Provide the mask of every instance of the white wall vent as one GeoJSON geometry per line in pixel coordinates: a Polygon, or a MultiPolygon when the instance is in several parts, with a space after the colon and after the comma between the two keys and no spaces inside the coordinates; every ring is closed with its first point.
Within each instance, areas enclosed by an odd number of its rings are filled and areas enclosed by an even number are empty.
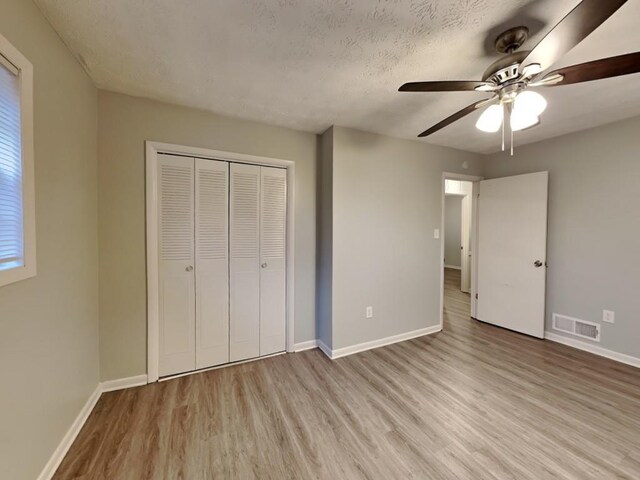
{"type": "Polygon", "coordinates": [[[599,342],[600,340],[600,325],[596,323],[583,320],[555,313],[553,313],[553,320],[552,329],[568,333],[569,334],[599,342]]]}

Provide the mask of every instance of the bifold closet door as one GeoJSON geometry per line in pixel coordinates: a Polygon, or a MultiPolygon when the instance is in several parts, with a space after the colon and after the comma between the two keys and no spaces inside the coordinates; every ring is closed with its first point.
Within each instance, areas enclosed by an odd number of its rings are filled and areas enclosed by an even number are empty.
{"type": "Polygon", "coordinates": [[[230,168],[230,207],[229,211],[230,231],[230,319],[229,352],[230,361],[237,361],[260,356],[260,234],[259,230],[260,220],[260,166],[231,163],[230,168]]]}
{"type": "Polygon", "coordinates": [[[286,314],[286,171],[281,169],[159,154],[159,182],[160,338],[159,375],[165,376],[269,354],[285,350],[286,314]]]}
{"type": "Polygon", "coordinates": [[[229,166],[227,162],[210,160],[195,159],[195,241],[196,263],[195,267],[196,277],[196,347],[195,356],[197,369],[209,367],[229,362],[229,301],[228,224],[228,176],[229,166]]]}
{"type": "Polygon", "coordinates": [[[195,369],[195,323],[194,220],[194,159],[160,154],[158,158],[159,254],[159,375],[166,376],[195,369]]]}
{"type": "Polygon", "coordinates": [[[277,168],[261,167],[260,242],[260,356],[285,351],[286,343],[286,227],[286,170],[277,168]]]}

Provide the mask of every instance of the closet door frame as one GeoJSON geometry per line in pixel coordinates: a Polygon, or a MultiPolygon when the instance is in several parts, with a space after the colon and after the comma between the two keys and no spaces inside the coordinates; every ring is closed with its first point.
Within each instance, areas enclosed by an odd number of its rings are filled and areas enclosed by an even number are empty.
{"type": "Polygon", "coordinates": [[[159,246],[158,231],[159,212],[158,207],[158,154],[168,154],[272,167],[284,168],[287,172],[287,217],[286,221],[287,235],[286,260],[286,352],[295,352],[294,337],[294,325],[295,321],[294,310],[295,300],[294,291],[295,213],[295,165],[293,161],[200,148],[150,141],[145,141],[146,157],[146,210],[147,284],[147,383],[159,381],[159,290],[158,286],[159,276],[158,250],[159,246]]]}

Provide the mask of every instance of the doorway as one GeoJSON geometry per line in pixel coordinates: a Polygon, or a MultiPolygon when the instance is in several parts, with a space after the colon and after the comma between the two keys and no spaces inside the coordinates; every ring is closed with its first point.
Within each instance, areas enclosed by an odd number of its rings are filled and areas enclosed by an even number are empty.
{"type": "Polygon", "coordinates": [[[475,197],[477,184],[481,177],[444,173],[442,183],[441,260],[441,326],[445,328],[444,321],[445,317],[467,319],[472,316],[472,296],[475,292],[473,250],[475,231],[475,197]]]}
{"type": "MultiPolygon", "coordinates": [[[[546,250],[548,188],[548,172],[536,172],[487,180],[458,174],[444,173],[442,183],[441,258],[441,328],[446,328],[445,317],[453,322],[473,319],[543,339],[545,318],[546,250]],[[464,198],[461,202],[460,249],[462,253],[458,273],[453,252],[446,256],[447,202],[457,211],[457,202],[446,200],[452,196],[468,196],[469,188],[467,182],[471,184],[470,204],[463,208],[464,198]],[[468,215],[470,211],[470,225],[462,218],[468,215]],[[468,237],[463,231],[464,227],[471,229],[468,237]],[[465,290],[470,283],[468,296],[465,290]],[[467,250],[464,245],[467,240],[467,250]]],[[[457,234],[454,226],[454,241],[457,234]]]]}

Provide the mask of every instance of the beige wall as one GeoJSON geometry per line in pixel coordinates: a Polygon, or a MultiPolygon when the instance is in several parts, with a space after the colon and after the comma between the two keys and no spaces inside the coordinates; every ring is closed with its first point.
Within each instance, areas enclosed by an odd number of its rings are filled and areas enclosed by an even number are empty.
{"type": "Polygon", "coordinates": [[[97,166],[97,90],[32,2],[25,0],[0,0],[0,32],[34,64],[36,225],[37,231],[37,277],[0,288],[0,395],[0,478],[14,480],[36,478],[99,381],[98,353],[97,166]]]}
{"type": "Polygon", "coordinates": [[[442,175],[443,171],[476,174],[481,173],[482,161],[478,155],[410,140],[404,140],[338,127],[333,127],[333,220],[333,299],[332,348],[337,349],[437,325],[440,318],[440,257],[442,236],[439,240],[433,238],[434,229],[440,228],[442,203],[442,175]],[[365,319],[365,306],[373,306],[375,316],[371,319],[365,319]],[[461,167],[466,160],[469,169],[461,167]]]}
{"type": "Polygon", "coordinates": [[[295,267],[295,342],[301,342],[315,339],[315,188],[316,135],[220,116],[206,112],[108,92],[99,91],[99,133],[98,137],[99,179],[100,303],[100,342],[101,376],[103,380],[146,374],[146,273],[145,250],[145,140],[149,140],[292,160],[296,163],[295,267]]]}
{"type": "Polygon", "coordinates": [[[601,323],[603,309],[615,310],[615,324],[602,324],[600,347],[640,358],[640,297],[638,293],[638,273],[640,269],[640,251],[638,247],[640,235],[640,117],[529,145],[517,148],[513,157],[497,154],[487,158],[485,170],[488,178],[549,170],[548,258],[546,330],[551,330],[551,314],[555,312],[590,321],[601,323]]]}

